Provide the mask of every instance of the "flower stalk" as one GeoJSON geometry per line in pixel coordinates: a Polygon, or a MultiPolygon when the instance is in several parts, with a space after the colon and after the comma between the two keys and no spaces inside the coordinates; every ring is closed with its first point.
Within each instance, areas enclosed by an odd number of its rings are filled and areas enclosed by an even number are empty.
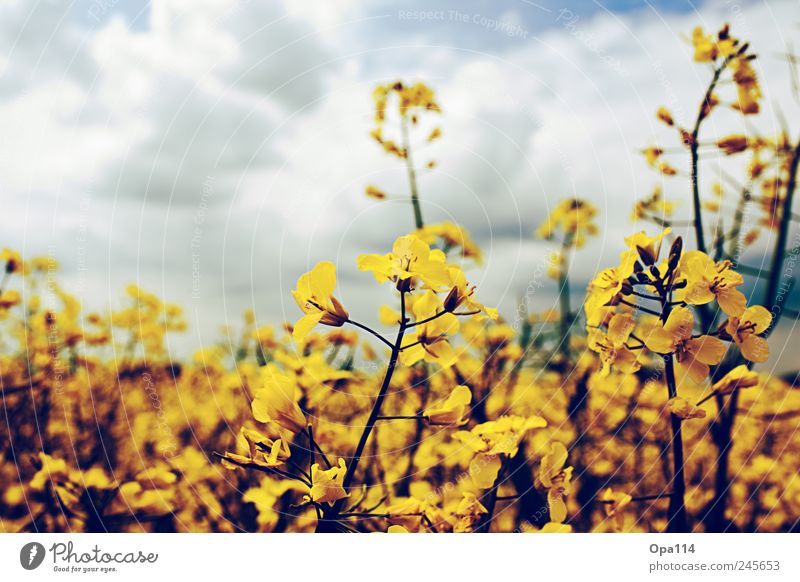
{"type": "MultiPolygon", "coordinates": [[[[365,448],[376,424],[379,420],[381,409],[389,388],[393,374],[396,368],[407,323],[405,301],[405,290],[400,290],[401,316],[397,335],[392,350],[386,371],[381,386],[363,430],[354,453],[350,460],[342,486],[345,491],[349,492],[365,448]]],[[[329,533],[335,530],[334,526],[343,510],[346,498],[342,498],[336,501],[330,509],[323,511],[323,517],[317,528],[317,533],[329,533]]]]}

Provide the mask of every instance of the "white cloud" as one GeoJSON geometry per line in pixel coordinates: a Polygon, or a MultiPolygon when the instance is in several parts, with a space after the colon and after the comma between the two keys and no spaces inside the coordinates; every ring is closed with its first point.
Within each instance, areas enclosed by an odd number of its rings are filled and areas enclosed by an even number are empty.
{"type": "MultiPolygon", "coordinates": [[[[204,340],[209,340],[218,323],[254,301],[263,320],[294,316],[287,294],[297,275],[317,259],[338,259],[344,295],[369,314],[377,304],[370,278],[354,272],[354,259],[359,252],[382,252],[396,235],[411,228],[410,208],[404,203],[376,203],[363,198],[363,186],[374,182],[399,195],[408,191],[402,167],[368,140],[372,85],[397,77],[423,79],[437,89],[443,105],[444,140],[425,154],[440,160],[439,170],[420,178],[428,218],[450,218],[467,225],[486,247],[488,269],[474,272],[487,301],[500,303],[509,315],[542,259],[546,245],[529,237],[550,206],[567,195],[585,196],[600,205],[603,236],[575,259],[576,289],[595,270],[613,260],[632,225],[627,221],[634,198],[648,194],[657,180],[635,152],[649,143],[675,141],[652,115],[662,103],[687,125],[710,73],[693,62],[683,37],[698,21],[713,29],[726,20],[764,56],[758,61],[767,98],[759,124],[777,126],[771,102],[778,101],[789,119],[796,118],[784,64],[774,56],[793,32],[793,2],[748,3],[737,13],[713,4],[687,15],[647,11],[621,16],[600,12],[568,23],[536,8],[536,20],[550,25],[538,32],[522,4],[499,16],[530,33],[513,39],[468,22],[402,23],[386,3],[371,9],[354,2],[235,2],[227,0],[160,0],[153,2],[149,28],[140,30],[115,17],[95,31],[66,20],[55,5],[34,9],[35,26],[24,24],[32,9],[28,3],[4,3],[0,9],[0,37],[7,60],[0,86],[0,131],[17,137],[0,145],[1,186],[12,195],[11,210],[0,217],[9,244],[40,252],[51,242],[58,245],[67,269],[76,264],[76,224],[98,224],[91,238],[100,247],[90,268],[109,273],[97,300],[107,302],[125,280],[134,278],[202,311],[204,340]],[[190,300],[193,279],[192,242],[199,210],[202,206],[202,299],[190,300]]],[[[720,111],[704,129],[708,140],[743,127],[737,116],[720,111]]],[[[687,201],[685,179],[666,183],[668,193],[687,201]]],[[[550,307],[550,298],[542,291],[540,308],[550,307]]]]}

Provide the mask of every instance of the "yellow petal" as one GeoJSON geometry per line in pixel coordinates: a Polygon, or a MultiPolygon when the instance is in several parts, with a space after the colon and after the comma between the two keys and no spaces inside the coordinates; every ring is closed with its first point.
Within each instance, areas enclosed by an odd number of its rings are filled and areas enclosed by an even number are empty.
{"type": "Polygon", "coordinates": [[[401,316],[400,312],[397,311],[385,305],[382,305],[379,310],[379,318],[381,323],[386,326],[393,326],[399,324],[401,316]]]}
{"type": "Polygon", "coordinates": [[[443,310],[441,302],[434,292],[430,291],[427,291],[416,299],[413,305],[412,310],[417,320],[422,320],[432,316],[443,310]]]}
{"type": "Polygon", "coordinates": [[[694,324],[694,318],[691,310],[684,307],[678,307],[673,309],[664,325],[664,330],[677,340],[686,339],[691,337],[694,324]]]}
{"type": "Polygon", "coordinates": [[[649,350],[662,354],[668,354],[674,352],[676,345],[676,340],[672,334],[659,325],[652,328],[644,338],[644,342],[649,350]]]}
{"type": "Polygon", "coordinates": [[[641,368],[641,364],[638,360],[637,354],[628,349],[624,347],[617,349],[613,365],[625,374],[631,374],[637,371],[641,368]]]}
{"type": "Polygon", "coordinates": [[[769,343],[763,338],[749,333],[739,344],[743,356],[751,362],[762,363],[768,360],[769,356],[769,343]]]}
{"type": "MultiPolygon", "coordinates": [[[[412,366],[423,359],[426,355],[425,349],[421,344],[417,344],[404,349],[400,352],[399,359],[402,364],[407,367],[412,366]]],[[[409,345],[417,340],[407,342],[409,345]]]]}
{"type": "Polygon", "coordinates": [[[669,400],[667,406],[671,413],[683,420],[698,418],[703,418],[707,415],[705,411],[692,405],[689,401],[684,398],[676,397],[669,400]]]}
{"type": "Polygon", "coordinates": [[[487,489],[493,487],[502,464],[499,455],[488,455],[478,454],[471,462],[469,466],[470,475],[476,486],[482,489],[487,489]]]}
{"type": "Polygon", "coordinates": [[[613,316],[610,321],[608,327],[608,338],[612,341],[615,346],[619,346],[625,343],[628,339],[636,324],[635,320],[631,314],[625,313],[621,313],[613,316]]]}
{"type": "Polygon", "coordinates": [[[391,278],[392,267],[390,258],[385,255],[372,254],[368,255],[361,255],[357,257],[357,266],[360,271],[371,271],[378,282],[383,282],[391,278]]]}
{"type": "Polygon", "coordinates": [[[325,314],[324,312],[319,311],[315,313],[309,313],[302,317],[295,323],[292,334],[294,339],[298,341],[302,341],[320,321],[325,314]]]}
{"type": "MultiPolygon", "coordinates": [[[[710,371],[709,366],[696,359],[690,354],[688,354],[683,361],[679,361],[678,366],[681,377],[689,376],[690,379],[696,383],[703,383],[707,378],[710,371]]],[[[683,378],[681,378],[680,382],[682,385],[683,378]]]]}
{"type": "Polygon", "coordinates": [[[756,325],[755,326],[754,333],[758,334],[762,333],[768,329],[772,320],[772,315],[765,307],[757,305],[746,308],[741,318],[742,323],[748,322],[756,325]]]}
{"type": "Polygon", "coordinates": [[[724,356],[726,351],[726,344],[717,338],[712,336],[701,336],[701,337],[688,340],[686,346],[688,351],[692,353],[696,359],[705,364],[714,365],[718,364],[724,356]]]}
{"type": "Polygon", "coordinates": [[[310,274],[310,281],[313,295],[321,299],[330,297],[335,289],[336,283],[336,267],[331,261],[322,261],[313,268],[310,274]]]}
{"type": "Polygon", "coordinates": [[[550,490],[548,493],[548,501],[551,521],[557,523],[561,523],[567,518],[567,508],[562,496],[550,490]]]}
{"type": "Polygon", "coordinates": [[[404,257],[413,258],[422,261],[427,261],[430,254],[430,248],[425,242],[415,235],[406,235],[398,238],[394,243],[392,253],[399,257],[404,257]]]}
{"type": "Polygon", "coordinates": [[[436,362],[441,366],[447,368],[451,367],[457,361],[457,354],[446,340],[441,340],[427,346],[427,351],[431,353],[434,357],[436,362]]]}
{"type": "Polygon", "coordinates": [[[740,317],[745,310],[746,304],[746,296],[735,288],[727,287],[718,291],[717,298],[718,302],[721,308],[728,316],[740,317]]]}

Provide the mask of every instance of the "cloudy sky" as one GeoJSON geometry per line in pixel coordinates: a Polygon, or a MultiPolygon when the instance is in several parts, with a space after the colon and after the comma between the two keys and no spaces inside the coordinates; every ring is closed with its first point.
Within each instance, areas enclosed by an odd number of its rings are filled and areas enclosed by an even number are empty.
{"type": "MultiPolygon", "coordinates": [[[[340,297],[360,319],[370,322],[389,293],[353,267],[358,253],[387,251],[395,237],[413,228],[411,209],[403,202],[376,203],[363,197],[364,186],[373,183],[398,196],[408,192],[402,167],[371,143],[373,85],[395,79],[422,80],[434,87],[442,105],[443,140],[423,152],[441,165],[420,179],[426,221],[453,220],[465,225],[486,251],[485,265],[471,272],[483,299],[510,316],[531,281],[540,281],[549,243],[534,240],[531,232],[560,198],[578,195],[598,204],[602,235],[576,257],[573,272],[577,296],[592,273],[611,264],[633,226],[628,220],[633,201],[648,195],[659,180],[636,152],[646,145],[675,142],[652,114],[662,104],[688,125],[709,78],[709,69],[692,63],[687,37],[697,23],[714,30],[729,21],[734,35],[752,41],[766,98],[758,124],[767,131],[778,128],[782,114],[800,132],[787,66],[779,54],[800,41],[798,1],[529,1],[243,0],[0,0],[0,223],[1,243],[30,255],[51,254],[61,262],[65,284],[93,309],[118,304],[125,284],[133,281],[187,307],[192,330],[176,347],[211,342],[221,324],[237,321],[243,308],[253,307],[260,322],[293,319],[298,315],[289,295],[297,276],[319,260],[335,260],[340,267],[340,297]]],[[[720,112],[706,126],[707,141],[746,127],[736,115],[720,112]]],[[[678,179],[664,183],[665,190],[688,211],[688,182],[678,179]]],[[[531,298],[534,310],[553,306],[555,288],[548,284],[531,298]]]]}

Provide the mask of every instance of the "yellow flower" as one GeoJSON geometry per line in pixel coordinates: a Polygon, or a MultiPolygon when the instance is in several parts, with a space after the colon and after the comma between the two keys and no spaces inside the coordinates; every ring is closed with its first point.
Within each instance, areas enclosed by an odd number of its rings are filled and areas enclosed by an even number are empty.
{"type": "Polygon", "coordinates": [[[759,112],[759,100],[762,96],[755,72],[750,63],[751,58],[747,55],[734,60],[730,65],[733,70],[733,78],[737,87],[738,97],[737,102],[732,106],[747,115],[755,114],[759,112]]]}
{"type": "Polygon", "coordinates": [[[759,377],[758,373],[752,371],[745,365],[739,365],[731,370],[721,379],[713,385],[712,389],[715,394],[726,395],[733,393],[737,389],[749,388],[758,385],[759,381],[759,377]]]}
{"type": "Polygon", "coordinates": [[[678,171],[672,166],[666,162],[661,161],[658,165],[657,168],[662,175],[669,176],[673,176],[677,175],[678,171]]]}
{"type": "Polygon", "coordinates": [[[588,333],[588,347],[599,354],[603,365],[600,375],[604,377],[609,374],[612,365],[619,368],[623,373],[630,374],[642,368],[636,354],[627,347],[626,343],[635,327],[636,323],[632,315],[625,313],[613,315],[608,325],[607,333],[595,328],[589,328],[588,333]]]}
{"type": "Polygon", "coordinates": [[[392,252],[385,255],[360,255],[357,260],[358,268],[363,271],[371,271],[378,282],[392,281],[399,283],[408,280],[412,286],[415,279],[419,279],[426,285],[435,290],[448,286],[450,279],[443,253],[432,252],[427,244],[416,235],[406,235],[398,238],[394,244],[392,252]]]}
{"type": "Polygon", "coordinates": [[[716,365],[721,361],[725,353],[725,344],[716,337],[710,336],[692,337],[694,322],[693,313],[685,307],[675,307],[664,324],[654,326],[645,339],[645,343],[650,350],[663,354],[674,354],[679,365],[695,382],[701,382],[706,379],[710,370],[709,365],[716,365]]]}
{"type": "Polygon", "coordinates": [[[5,272],[9,274],[17,272],[22,274],[26,274],[28,269],[20,253],[8,248],[4,248],[0,253],[0,262],[5,262],[5,272]]]}
{"type": "Polygon", "coordinates": [[[700,251],[687,251],[681,258],[679,266],[681,277],[686,279],[687,283],[685,288],[676,292],[676,299],[681,300],[691,305],[704,305],[716,299],[721,309],[730,316],[740,316],[746,307],[746,298],[736,287],[744,283],[743,277],[738,273],[732,270],[732,263],[726,260],[716,263],[707,255],[700,251]]]}
{"type": "Polygon", "coordinates": [[[551,522],[561,523],[566,519],[567,511],[565,500],[571,491],[571,485],[572,467],[564,467],[568,455],[566,447],[558,441],[552,441],[549,452],[542,458],[538,475],[539,480],[548,490],[548,501],[551,522]]]}
{"type": "Polygon", "coordinates": [[[486,507],[479,501],[474,493],[469,492],[465,492],[462,499],[459,503],[454,514],[458,520],[453,529],[454,533],[465,533],[473,531],[475,526],[480,520],[482,515],[489,513],[486,507]]]}
{"type": "Polygon", "coordinates": [[[540,465],[538,476],[539,480],[545,488],[550,488],[553,484],[553,480],[563,469],[567,459],[568,455],[567,449],[561,442],[553,441],[550,446],[549,452],[543,456],[540,465]]]}
{"type": "Polygon", "coordinates": [[[456,440],[462,442],[478,454],[470,463],[469,472],[474,483],[480,488],[489,488],[494,484],[502,464],[500,455],[506,455],[512,457],[517,454],[520,441],[525,437],[530,430],[547,426],[547,422],[543,418],[536,416],[526,418],[518,416],[504,416],[497,420],[486,422],[476,426],[469,431],[458,431],[452,436],[456,440]]]}
{"type": "Polygon", "coordinates": [[[269,425],[267,429],[272,429],[268,435],[256,430],[243,427],[240,431],[241,438],[247,443],[252,461],[258,463],[273,467],[282,464],[292,455],[288,445],[289,440],[285,435],[281,434],[280,430],[269,425]]]}
{"type": "Polygon", "coordinates": [[[679,397],[674,397],[669,400],[667,404],[668,410],[674,415],[683,420],[706,417],[706,411],[699,408],[691,404],[687,399],[679,397]]]}
{"type": "Polygon", "coordinates": [[[654,168],[657,168],[660,161],[660,158],[664,152],[663,153],[663,149],[656,147],[652,146],[642,150],[642,154],[643,154],[648,165],[654,168]]]}
{"type": "Polygon", "coordinates": [[[607,518],[612,519],[616,530],[621,531],[624,525],[624,516],[623,509],[632,501],[632,497],[628,494],[619,492],[615,492],[609,487],[603,491],[599,499],[603,504],[605,514],[607,518]]]}
{"type": "Polygon", "coordinates": [[[388,515],[388,522],[394,526],[401,527],[410,532],[418,533],[421,527],[423,520],[423,516],[426,512],[427,507],[427,503],[413,497],[397,499],[395,503],[388,507],[386,511],[388,515]]]}
{"type": "Polygon", "coordinates": [[[68,481],[68,468],[66,462],[62,459],[56,458],[46,454],[47,453],[39,452],[38,457],[42,467],[36,472],[30,482],[31,489],[35,491],[44,491],[47,485],[51,484],[54,486],[64,483],[68,481]]]}
{"type": "Polygon", "coordinates": [[[0,291],[0,309],[8,309],[20,304],[21,302],[21,296],[19,292],[15,290],[8,290],[6,291],[0,291]]]}
{"type": "Polygon", "coordinates": [[[377,200],[383,200],[387,198],[387,196],[385,192],[381,190],[376,186],[372,185],[368,185],[365,190],[366,196],[377,200]]]}
{"type": "Polygon", "coordinates": [[[444,306],[445,310],[452,312],[460,307],[469,312],[484,312],[490,319],[495,320],[498,318],[498,311],[494,308],[489,308],[474,299],[475,286],[469,284],[463,271],[458,266],[449,266],[448,270],[450,277],[450,283],[451,289],[444,301],[444,306]]]}
{"type": "Polygon", "coordinates": [[[481,251],[477,244],[471,239],[469,234],[466,229],[459,225],[449,222],[434,224],[428,224],[417,230],[413,233],[429,245],[434,245],[439,239],[443,243],[442,247],[445,253],[457,248],[461,250],[461,255],[465,258],[470,258],[480,262],[481,258],[481,251]]]}
{"type": "Polygon", "coordinates": [[[750,361],[759,363],[764,362],[769,358],[769,346],[768,341],[758,335],[767,330],[771,324],[772,316],[768,310],[761,306],[750,306],[738,317],[730,317],[725,324],[725,331],[737,345],[746,359],[750,361]]]}
{"type": "Polygon", "coordinates": [[[336,285],[336,266],[327,260],[319,263],[309,272],[302,275],[297,282],[297,289],[291,293],[300,308],[305,314],[294,326],[293,335],[298,340],[303,339],[317,323],[337,327],[341,326],[348,320],[349,314],[332,294],[336,285]]]}
{"type": "Polygon", "coordinates": [[[667,217],[673,214],[675,207],[675,203],[664,200],[662,196],[662,190],[660,186],[656,186],[650,196],[636,202],[631,219],[637,221],[647,217],[651,214],[660,217],[667,217]]]}
{"type": "Polygon", "coordinates": [[[702,26],[697,26],[693,31],[692,38],[692,42],[694,49],[694,60],[697,62],[710,62],[715,60],[718,55],[718,49],[717,45],[714,41],[712,35],[705,35],[702,26]]]}
{"type": "Polygon", "coordinates": [[[275,331],[273,327],[269,325],[265,325],[256,329],[252,332],[252,336],[262,349],[273,349],[277,347],[277,343],[275,340],[275,331]]]}
{"type": "Polygon", "coordinates": [[[738,48],[739,44],[738,40],[730,36],[729,31],[729,25],[726,23],[718,33],[718,39],[716,44],[718,52],[721,57],[726,57],[733,54],[738,48]]]}
{"type": "Polygon", "coordinates": [[[432,291],[428,291],[415,301],[412,309],[417,321],[421,321],[437,316],[430,321],[416,325],[411,333],[406,334],[405,342],[400,355],[400,361],[407,366],[411,366],[422,360],[433,363],[437,363],[443,367],[451,367],[455,362],[458,356],[448,341],[448,336],[456,334],[460,326],[457,317],[451,313],[443,313],[443,307],[440,301],[432,291]]]}
{"type": "Polygon", "coordinates": [[[388,527],[387,533],[410,533],[406,528],[400,525],[392,525],[388,527]]]}
{"type": "Polygon", "coordinates": [[[597,234],[598,230],[593,220],[597,213],[597,209],[591,204],[581,199],[575,198],[569,198],[558,203],[546,220],[539,227],[536,233],[538,237],[548,239],[552,237],[557,229],[560,229],[576,248],[580,248],[585,244],[587,236],[597,234]]]}
{"type": "Polygon", "coordinates": [[[317,503],[327,503],[332,504],[338,500],[350,496],[343,487],[343,484],[347,469],[344,459],[338,458],[338,465],[326,470],[321,470],[319,464],[315,463],[311,468],[312,485],[309,496],[310,500],[317,503]]]}
{"type": "Polygon", "coordinates": [[[269,364],[261,369],[262,388],[255,391],[251,407],[255,420],[266,423],[272,421],[288,430],[295,433],[305,430],[307,423],[305,416],[297,403],[296,397],[297,385],[294,377],[282,372],[273,364],[269,364]]]}
{"type": "Polygon", "coordinates": [[[746,136],[737,134],[733,134],[725,137],[717,141],[717,146],[727,155],[731,155],[745,151],[748,146],[748,140],[746,136]]]}
{"type": "Polygon", "coordinates": [[[674,126],[674,120],[669,110],[662,106],[657,110],[656,115],[658,119],[664,123],[669,126],[674,126]]]}
{"type": "Polygon", "coordinates": [[[637,261],[638,253],[629,250],[621,254],[621,262],[619,266],[606,269],[600,272],[590,284],[584,307],[587,318],[587,324],[591,326],[599,326],[603,320],[604,309],[620,292],[624,283],[633,273],[634,266],[637,261]]]}
{"type": "MultiPolygon", "coordinates": [[[[666,228],[659,234],[653,237],[647,235],[645,231],[641,231],[625,238],[624,241],[628,248],[628,256],[636,258],[639,254],[639,247],[656,260],[658,258],[664,237],[671,233],[671,228],[666,228]]],[[[624,261],[625,257],[625,253],[621,257],[624,261]]]]}
{"type": "Polygon", "coordinates": [[[471,390],[466,386],[460,385],[455,387],[446,400],[441,405],[432,407],[425,410],[423,414],[431,425],[462,425],[466,423],[470,409],[470,405],[472,398],[471,390]]]}

